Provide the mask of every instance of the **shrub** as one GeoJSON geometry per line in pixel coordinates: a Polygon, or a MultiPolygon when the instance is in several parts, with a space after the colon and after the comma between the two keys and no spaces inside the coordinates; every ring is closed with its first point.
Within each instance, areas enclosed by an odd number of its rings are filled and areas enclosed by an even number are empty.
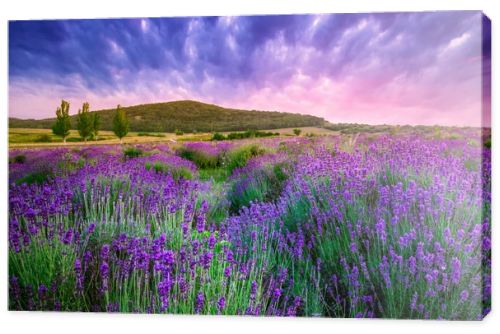
{"type": "Polygon", "coordinates": [[[265,150],[259,146],[255,144],[250,144],[252,145],[248,145],[240,147],[231,152],[230,152],[229,156],[228,167],[230,171],[233,171],[234,169],[244,167],[249,159],[264,153],[265,150]]]}
{"type": "Polygon", "coordinates": [[[279,136],[279,133],[267,132],[260,131],[254,130],[247,130],[249,131],[241,132],[233,132],[229,134],[228,133],[227,139],[233,140],[235,139],[256,138],[264,137],[279,136]]]}
{"type": "Polygon", "coordinates": [[[123,150],[123,153],[125,157],[126,158],[135,158],[141,156],[143,153],[144,152],[140,149],[135,147],[128,147],[123,150]]]}
{"type": "Polygon", "coordinates": [[[228,192],[228,200],[230,203],[230,209],[232,213],[238,213],[242,207],[248,207],[251,202],[272,202],[279,198],[285,183],[288,177],[285,171],[285,164],[275,164],[277,165],[266,166],[260,169],[256,169],[247,174],[242,174],[231,186],[228,192]]]}
{"type": "Polygon", "coordinates": [[[177,181],[181,179],[181,178],[189,180],[193,178],[192,172],[187,168],[183,166],[178,167],[169,165],[164,163],[160,161],[156,161],[153,163],[147,162],[145,165],[145,169],[149,170],[152,168],[157,173],[171,174],[172,177],[177,181]]]}
{"type": "Polygon", "coordinates": [[[35,142],[39,143],[52,142],[52,139],[50,135],[46,134],[43,134],[39,136],[35,139],[35,142]]]}
{"type": "Polygon", "coordinates": [[[76,280],[74,266],[77,256],[75,251],[71,244],[66,244],[62,241],[56,238],[50,241],[39,237],[38,240],[31,241],[23,251],[17,252],[13,250],[9,250],[9,274],[17,279],[20,288],[30,288],[35,289],[32,300],[23,305],[16,305],[19,309],[32,308],[39,310],[54,310],[55,303],[59,303],[61,310],[78,310],[78,305],[75,301],[77,296],[75,292],[75,286],[76,280]]]}
{"type": "Polygon", "coordinates": [[[42,170],[44,171],[39,171],[27,174],[27,175],[19,179],[15,182],[17,185],[24,184],[24,183],[30,185],[35,183],[36,184],[41,184],[47,182],[48,180],[52,175],[50,171],[48,170],[42,170]]]}
{"type": "Polygon", "coordinates": [[[180,136],[184,135],[184,132],[180,130],[175,130],[175,134],[178,136],[180,136]]]}
{"type": "Polygon", "coordinates": [[[216,183],[221,183],[226,181],[229,175],[227,169],[223,168],[217,168],[213,169],[204,169],[199,171],[199,178],[204,181],[211,180],[216,183]]]}
{"type": "Polygon", "coordinates": [[[177,150],[178,155],[183,158],[191,161],[195,163],[197,167],[201,169],[205,169],[216,168],[220,166],[220,161],[218,156],[216,154],[215,156],[207,153],[202,150],[200,150],[184,146],[177,150]]]}
{"type": "Polygon", "coordinates": [[[296,128],[296,129],[293,130],[293,133],[297,136],[299,136],[301,134],[301,130],[296,128]]]}
{"type": "Polygon", "coordinates": [[[211,140],[214,141],[219,141],[227,139],[223,134],[217,132],[215,133],[214,133],[211,140]]]}
{"type": "Polygon", "coordinates": [[[165,134],[161,133],[152,133],[144,132],[140,132],[136,135],[138,136],[153,137],[165,137],[165,134]]]}
{"type": "Polygon", "coordinates": [[[18,163],[22,164],[23,163],[26,161],[26,156],[21,154],[22,155],[16,155],[16,156],[12,158],[11,162],[18,163]]]}

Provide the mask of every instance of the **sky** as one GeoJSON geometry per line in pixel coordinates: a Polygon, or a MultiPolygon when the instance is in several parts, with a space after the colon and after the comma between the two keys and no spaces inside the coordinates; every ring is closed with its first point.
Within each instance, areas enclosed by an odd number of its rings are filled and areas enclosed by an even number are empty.
{"type": "Polygon", "coordinates": [[[62,98],[71,102],[70,113],[76,113],[84,101],[89,101],[92,110],[139,104],[180,100],[195,100],[233,108],[281,111],[315,115],[335,123],[458,125],[480,126],[482,101],[490,98],[481,90],[483,78],[490,76],[490,50],[481,43],[491,41],[491,35],[481,32],[482,13],[475,11],[446,12],[253,16],[69,20],[9,21],[9,117],[38,119],[52,117],[62,98]]]}

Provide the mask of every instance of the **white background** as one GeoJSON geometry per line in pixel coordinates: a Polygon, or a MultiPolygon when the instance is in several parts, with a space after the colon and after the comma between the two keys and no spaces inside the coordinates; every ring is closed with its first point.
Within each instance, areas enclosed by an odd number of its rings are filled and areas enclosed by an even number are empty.
{"type": "MultiPolygon", "coordinates": [[[[7,223],[8,207],[7,173],[8,63],[7,21],[18,19],[135,17],[257,14],[324,13],[385,11],[462,10],[482,10],[493,20],[493,77],[498,77],[498,51],[496,46],[500,44],[495,26],[500,20],[500,0],[417,0],[412,2],[399,0],[351,0],[347,1],[309,0],[304,1],[254,0],[247,1],[229,0],[183,0],[179,1],[125,0],[108,1],[104,0],[65,1],[57,0],[2,0],[0,4],[0,117],[0,152],[1,158],[0,179],[0,329],[2,333],[22,333],[27,332],[46,333],[86,333],[93,332],[132,333],[177,332],[182,334],[191,332],[244,333],[331,333],[335,332],[393,333],[401,334],[442,332],[465,333],[500,332],[500,313],[498,300],[500,288],[496,279],[499,263],[497,255],[500,246],[498,229],[499,217],[497,207],[499,192],[498,173],[493,170],[493,260],[493,310],[483,322],[452,322],[385,320],[260,318],[238,317],[99,314],[79,314],[7,312],[7,223]]],[[[493,169],[498,159],[497,142],[494,134],[493,155],[493,169]]],[[[498,129],[498,118],[492,115],[493,133],[498,129]]],[[[499,91],[493,80],[493,100],[499,91]]]]}

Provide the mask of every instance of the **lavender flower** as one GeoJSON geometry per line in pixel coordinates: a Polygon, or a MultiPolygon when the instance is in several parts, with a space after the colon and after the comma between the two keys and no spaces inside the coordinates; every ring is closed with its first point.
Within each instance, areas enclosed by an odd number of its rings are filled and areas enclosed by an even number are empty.
{"type": "Polygon", "coordinates": [[[220,297],[217,303],[217,307],[219,314],[224,309],[225,305],[225,299],[224,297],[220,297]]]}
{"type": "Polygon", "coordinates": [[[453,284],[457,284],[460,282],[461,274],[461,263],[459,259],[455,257],[454,257],[451,262],[451,281],[453,284]]]}
{"type": "Polygon", "coordinates": [[[201,313],[202,309],[203,309],[205,300],[204,295],[202,292],[199,292],[196,297],[195,304],[195,313],[201,313]]]}

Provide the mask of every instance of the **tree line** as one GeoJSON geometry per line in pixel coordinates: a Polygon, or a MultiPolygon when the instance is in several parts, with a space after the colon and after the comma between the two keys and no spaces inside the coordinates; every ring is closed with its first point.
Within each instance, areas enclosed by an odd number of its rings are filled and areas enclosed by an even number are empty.
{"type": "MultiPolygon", "coordinates": [[[[101,124],[99,114],[95,112],[93,113],[90,112],[90,107],[88,102],[84,102],[82,108],[78,110],[78,113],[76,119],[77,123],[76,127],[81,138],[85,141],[92,139],[97,141],[99,130],[101,124]]],[[[52,130],[55,135],[62,137],[64,144],[66,144],[66,140],[70,133],[71,125],[71,121],[69,112],[70,106],[69,102],[62,100],[61,102],[61,106],[56,109],[56,120],[52,127],[52,130]]],[[[113,133],[119,138],[121,143],[123,143],[123,138],[129,133],[129,122],[125,111],[118,104],[113,120],[113,133]]]]}

